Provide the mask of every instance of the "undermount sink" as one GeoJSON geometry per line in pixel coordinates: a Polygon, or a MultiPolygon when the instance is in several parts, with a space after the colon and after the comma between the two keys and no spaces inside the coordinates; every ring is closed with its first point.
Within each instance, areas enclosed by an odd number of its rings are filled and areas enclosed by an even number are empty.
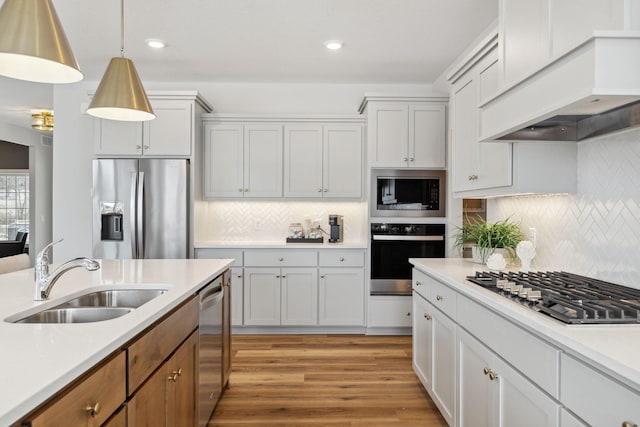
{"type": "Polygon", "coordinates": [[[166,289],[104,289],[106,290],[95,291],[72,298],[57,305],[26,316],[15,316],[17,320],[6,319],[12,323],[85,323],[98,322],[117,318],[126,314],[166,292],[166,289]]]}
{"type": "Polygon", "coordinates": [[[74,308],[54,308],[38,312],[25,318],[19,320],[13,323],[87,323],[96,322],[113,319],[125,315],[134,309],[121,307],[117,308],[97,307],[76,307],[74,308]]]}
{"type": "Polygon", "coordinates": [[[59,308],[70,307],[119,307],[136,308],[166,292],[164,289],[114,289],[98,291],[83,295],[70,300],[58,306],[59,308]]]}

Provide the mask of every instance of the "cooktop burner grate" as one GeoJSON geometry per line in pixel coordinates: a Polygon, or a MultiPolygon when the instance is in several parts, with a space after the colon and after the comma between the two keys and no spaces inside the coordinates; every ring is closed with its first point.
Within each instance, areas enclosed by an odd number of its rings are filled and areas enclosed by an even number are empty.
{"type": "Polygon", "coordinates": [[[519,302],[531,308],[568,324],[600,324],[623,323],[640,323],[640,290],[619,285],[596,279],[565,272],[476,272],[475,276],[468,276],[468,280],[487,289],[519,302]]]}

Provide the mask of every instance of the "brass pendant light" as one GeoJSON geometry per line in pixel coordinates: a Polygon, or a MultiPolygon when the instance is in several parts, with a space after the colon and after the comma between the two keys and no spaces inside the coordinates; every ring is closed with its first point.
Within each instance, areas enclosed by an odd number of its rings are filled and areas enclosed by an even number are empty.
{"type": "Polygon", "coordinates": [[[121,0],[121,57],[112,58],[87,110],[88,114],[100,118],[123,121],[147,121],[156,118],[154,114],[134,64],[131,60],[124,57],[124,0],[121,0]]]}
{"type": "Polygon", "coordinates": [[[0,75],[23,80],[45,83],[70,83],[80,81],[84,77],[75,58],[51,0],[5,0],[0,9],[0,75]]]}

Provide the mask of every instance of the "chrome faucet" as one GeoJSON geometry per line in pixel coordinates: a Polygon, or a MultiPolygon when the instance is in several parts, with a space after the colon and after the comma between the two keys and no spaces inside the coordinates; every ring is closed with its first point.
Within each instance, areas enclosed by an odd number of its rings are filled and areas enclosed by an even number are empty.
{"type": "Polygon", "coordinates": [[[48,299],[51,290],[61,275],[70,270],[77,267],[83,267],[89,271],[94,271],[99,269],[100,265],[97,261],[83,257],[79,257],[68,261],[61,265],[50,274],[49,269],[50,262],[49,259],[49,251],[55,244],[59,243],[64,239],[60,239],[49,244],[39,252],[36,258],[34,271],[35,277],[35,286],[34,301],[40,301],[48,299]]]}

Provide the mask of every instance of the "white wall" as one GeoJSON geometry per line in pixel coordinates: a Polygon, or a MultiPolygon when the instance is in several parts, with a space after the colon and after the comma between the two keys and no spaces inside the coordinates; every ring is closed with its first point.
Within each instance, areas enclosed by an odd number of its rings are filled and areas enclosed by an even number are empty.
{"type": "MultiPolygon", "coordinates": [[[[56,85],[54,89],[54,106],[56,117],[56,126],[53,149],[53,238],[65,237],[65,241],[57,246],[53,261],[58,262],[77,256],[91,255],[91,161],[94,156],[93,137],[93,119],[89,116],[81,114],[81,106],[89,102],[87,92],[96,88],[97,82],[84,82],[70,85],[56,85]]],[[[365,92],[406,93],[432,91],[429,85],[324,84],[200,83],[161,84],[145,83],[146,90],[198,90],[217,112],[232,113],[302,113],[355,114],[365,92]]],[[[209,211],[208,208],[196,210],[199,216],[209,211]]],[[[201,239],[196,234],[196,241],[201,239]]],[[[209,233],[205,238],[212,237],[209,233]]]]}
{"type": "Polygon", "coordinates": [[[34,263],[36,254],[45,246],[52,241],[52,171],[53,151],[52,146],[40,143],[29,147],[30,192],[30,219],[29,252],[32,264],[34,263]]]}
{"type": "Polygon", "coordinates": [[[622,284],[640,289],[640,168],[640,130],[637,129],[585,141],[578,143],[578,193],[574,195],[554,195],[493,199],[488,202],[488,220],[493,221],[510,216],[521,221],[521,229],[526,232],[529,227],[536,227],[538,237],[537,254],[533,264],[534,268],[564,270],[622,284]]]}

